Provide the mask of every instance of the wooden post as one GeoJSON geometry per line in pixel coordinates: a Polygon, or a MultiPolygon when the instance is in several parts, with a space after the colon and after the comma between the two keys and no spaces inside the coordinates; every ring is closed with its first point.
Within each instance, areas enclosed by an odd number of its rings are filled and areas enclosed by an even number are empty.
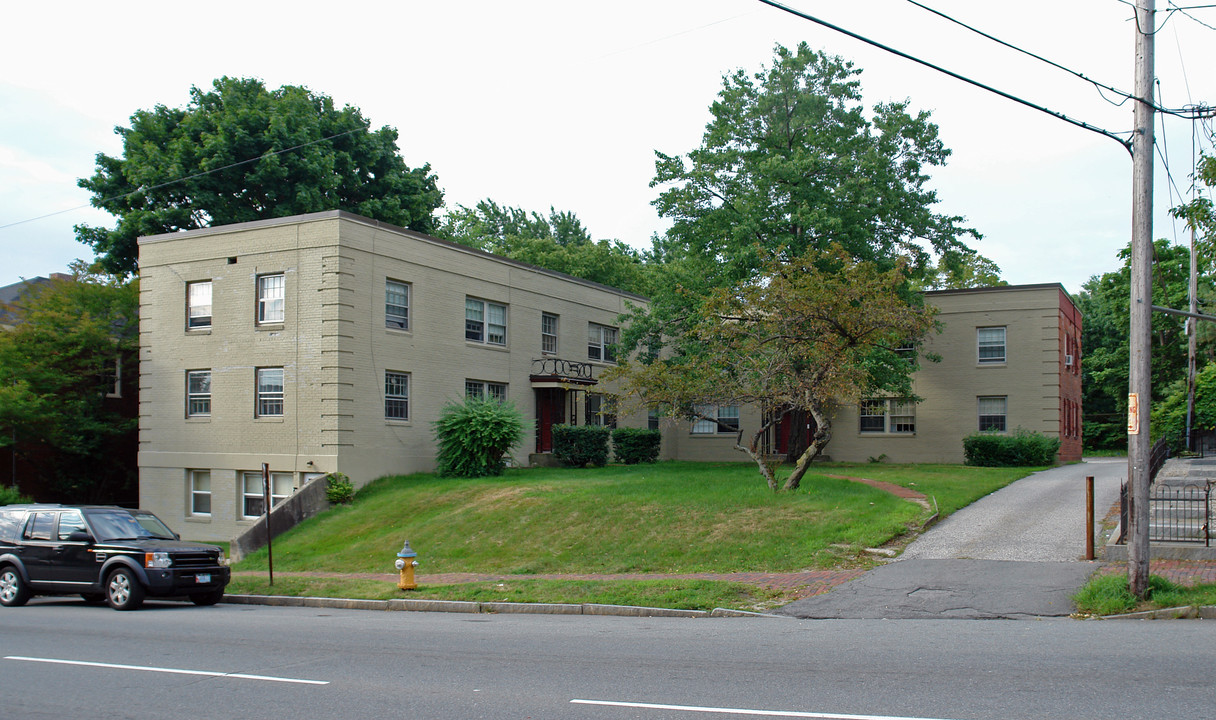
{"type": "Polygon", "coordinates": [[[1094,536],[1095,538],[1094,476],[1088,476],[1085,478],[1086,486],[1086,530],[1085,559],[1091,561],[1095,559],[1094,536]]]}
{"type": "Polygon", "coordinates": [[[271,502],[270,475],[268,463],[262,463],[264,512],[266,535],[266,543],[268,554],[268,564],[269,586],[273,587],[273,562],[272,547],[271,543],[272,539],[270,523],[270,518],[272,507],[271,502]]]}

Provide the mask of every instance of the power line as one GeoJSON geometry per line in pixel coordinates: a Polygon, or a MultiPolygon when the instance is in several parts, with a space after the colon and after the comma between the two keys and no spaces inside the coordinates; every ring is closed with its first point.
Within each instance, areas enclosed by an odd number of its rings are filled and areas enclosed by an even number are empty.
{"type": "MultiPolygon", "coordinates": [[[[1213,26],[1200,20],[1186,11],[1187,10],[1196,8],[1188,7],[1186,8],[1178,6],[1171,1],[1170,4],[1171,8],[1197,23],[1209,29],[1216,30],[1216,27],[1213,26]]],[[[1216,6],[1210,5],[1197,7],[1204,8],[1216,7],[1216,6]]]]}
{"type": "MultiPolygon", "coordinates": [[[[1135,99],[1133,94],[1127,92],[1095,80],[1078,71],[1074,70],[1033,52],[1012,44],[965,23],[953,17],[915,0],[906,0],[907,2],[1001,45],[1040,61],[1094,85],[1099,91],[1100,96],[1103,89],[1122,97],[1123,99],[1117,103],[1102,96],[1106,100],[1117,107],[1123,105],[1128,99],[1135,99]]],[[[1159,112],[1186,117],[1195,117],[1193,110],[1189,110],[1185,107],[1181,109],[1169,109],[1155,102],[1152,107],[1159,112]]]]}
{"type": "Polygon", "coordinates": [[[220,167],[196,173],[147,187],[141,186],[129,192],[93,201],[87,204],[3,225],[0,225],[0,230],[5,230],[12,227],[80,210],[133,196],[140,193],[144,193],[254,162],[328,141],[367,129],[360,127],[315,140],[236,162],[220,167]]]}
{"type": "Polygon", "coordinates": [[[1132,149],[1132,138],[1124,139],[1114,132],[1097,127],[979,82],[934,64],[873,40],[811,15],[793,9],[773,0],[758,0],[762,3],[848,36],[867,44],[942,73],[961,81],[988,91],[1015,102],[1047,114],[1076,126],[1115,140],[1131,153],[1132,149]]]}

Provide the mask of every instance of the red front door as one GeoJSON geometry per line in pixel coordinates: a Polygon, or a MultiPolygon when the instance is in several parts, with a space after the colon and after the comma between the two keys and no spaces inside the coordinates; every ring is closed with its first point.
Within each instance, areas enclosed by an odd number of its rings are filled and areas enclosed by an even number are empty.
{"type": "Polygon", "coordinates": [[[541,453],[552,452],[552,425],[557,424],[563,424],[565,420],[565,400],[566,390],[559,388],[539,388],[535,390],[536,396],[536,415],[537,419],[536,452],[541,453]]]}

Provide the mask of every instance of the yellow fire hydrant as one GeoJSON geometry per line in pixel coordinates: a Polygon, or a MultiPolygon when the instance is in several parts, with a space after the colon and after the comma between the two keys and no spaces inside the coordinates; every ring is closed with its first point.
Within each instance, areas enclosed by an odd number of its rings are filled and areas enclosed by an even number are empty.
{"type": "Polygon", "coordinates": [[[399,570],[400,575],[398,587],[403,590],[412,590],[417,588],[414,568],[420,563],[416,560],[417,554],[411,547],[408,540],[406,540],[403,549],[397,553],[397,559],[394,566],[399,570]]]}

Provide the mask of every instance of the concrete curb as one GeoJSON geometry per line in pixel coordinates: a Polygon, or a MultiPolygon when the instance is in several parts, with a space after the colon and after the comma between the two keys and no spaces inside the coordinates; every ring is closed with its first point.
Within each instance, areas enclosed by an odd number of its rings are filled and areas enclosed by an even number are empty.
{"type": "Polygon", "coordinates": [[[388,611],[511,614],[585,615],[629,617],[727,618],[746,617],[789,618],[777,615],[720,608],[709,611],[598,604],[566,604],[454,601],[419,599],[402,599],[378,600],[262,595],[225,595],[221,602],[231,604],[388,611]]]}
{"type": "Polygon", "coordinates": [[[1170,608],[1100,617],[1103,620],[1151,620],[1174,619],[1216,619],[1216,606],[1204,606],[1200,607],[1190,606],[1170,608]]]}

